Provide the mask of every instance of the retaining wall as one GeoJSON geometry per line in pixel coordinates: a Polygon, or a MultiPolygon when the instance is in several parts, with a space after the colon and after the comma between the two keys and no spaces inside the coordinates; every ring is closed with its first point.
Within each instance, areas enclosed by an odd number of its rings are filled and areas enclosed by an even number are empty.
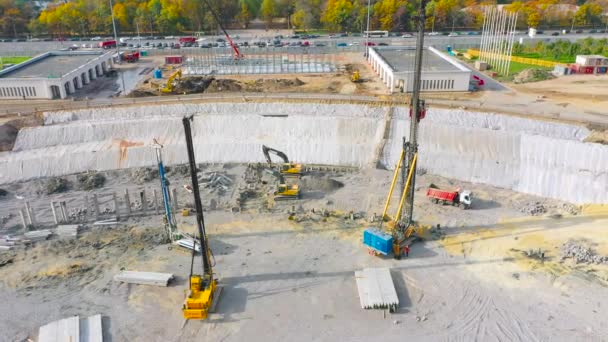
{"type": "MultiPolygon", "coordinates": [[[[155,165],[154,150],[150,147],[153,137],[164,145],[163,155],[167,165],[187,162],[181,117],[186,114],[196,114],[193,127],[197,161],[201,163],[228,162],[264,162],[260,145],[265,144],[283,151],[297,162],[360,166],[374,165],[378,158],[389,168],[394,167],[400,151],[402,138],[409,133],[409,120],[406,108],[395,108],[392,118],[386,118],[388,108],[357,105],[258,103],[218,103],[206,104],[157,105],[59,112],[45,115],[45,126],[25,129],[19,133],[13,152],[0,154],[0,184],[42,177],[55,176],[91,170],[105,170],[155,165]],[[385,131],[388,121],[391,128],[386,136],[385,131]]],[[[583,127],[494,114],[476,113],[459,110],[430,109],[420,127],[420,166],[430,173],[466,181],[477,182],[578,203],[608,203],[608,146],[581,142],[590,133],[583,127]]]]}

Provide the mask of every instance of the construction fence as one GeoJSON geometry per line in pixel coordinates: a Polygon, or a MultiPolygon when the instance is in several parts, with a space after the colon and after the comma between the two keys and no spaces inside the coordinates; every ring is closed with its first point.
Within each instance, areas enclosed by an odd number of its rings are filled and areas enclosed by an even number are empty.
{"type": "MultiPolygon", "coordinates": [[[[552,68],[558,65],[563,65],[564,63],[557,62],[544,60],[540,59],[528,58],[515,56],[511,56],[510,61],[524,64],[535,65],[539,66],[552,68]]],[[[476,49],[468,49],[467,52],[468,55],[474,57],[479,57],[480,51],[476,49]]],[[[509,58],[505,55],[499,55],[498,57],[503,60],[509,58]]]]}

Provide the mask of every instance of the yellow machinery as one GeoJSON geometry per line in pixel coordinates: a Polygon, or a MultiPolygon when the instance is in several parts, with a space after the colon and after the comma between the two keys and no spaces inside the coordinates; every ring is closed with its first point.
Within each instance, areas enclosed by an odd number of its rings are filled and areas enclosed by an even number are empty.
{"type": "Polygon", "coordinates": [[[302,174],[302,164],[298,164],[290,162],[286,154],[282,152],[272,148],[262,145],[262,150],[268,164],[272,169],[272,160],[270,156],[270,153],[274,154],[281,158],[283,162],[279,167],[279,172],[287,176],[298,176],[302,174]]]}
{"type": "Polygon", "coordinates": [[[407,179],[398,207],[396,215],[392,218],[389,216],[387,214],[391,199],[397,181],[403,158],[404,160],[405,150],[402,150],[400,158],[394,173],[393,178],[386,201],[382,215],[382,219],[384,222],[388,222],[388,229],[392,231],[396,230],[397,226],[400,222],[404,206],[410,185],[412,181],[413,175],[417,161],[417,153],[415,154],[412,162],[409,169],[407,179]]]}
{"type": "Polygon", "coordinates": [[[300,193],[299,186],[297,185],[289,185],[282,183],[278,185],[277,191],[274,192],[274,200],[293,199],[300,199],[300,193]]]}
{"type": "Polygon", "coordinates": [[[355,70],[351,75],[351,81],[355,83],[361,82],[360,74],[359,70],[355,70]]]}
{"type": "Polygon", "coordinates": [[[192,255],[189,282],[189,293],[183,305],[182,310],[184,318],[189,319],[197,319],[201,320],[206,319],[209,314],[217,303],[222,288],[217,286],[217,281],[214,277],[211,260],[212,258],[212,253],[208,245],[208,240],[205,231],[205,226],[203,212],[198,183],[196,162],[195,161],[190,122],[193,116],[189,117],[184,117],[182,121],[184,126],[191,178],[195,205],[196,215],[199,237],[199,241],[193,241],[193,247],[200,242],[200,249],[202,260],[202,274],[193,274],[196,249],[192,247],[192,255]]]}
{"type": "Polygon", "coordinates": [[[174,91],[175,87],[174,83],[176,79],[181,79],[182,75],[182,73],[181,69],[173,73],[168,79],[165,87],[161,89],[161,92],[166,93],[171,93],[174,91]]]}

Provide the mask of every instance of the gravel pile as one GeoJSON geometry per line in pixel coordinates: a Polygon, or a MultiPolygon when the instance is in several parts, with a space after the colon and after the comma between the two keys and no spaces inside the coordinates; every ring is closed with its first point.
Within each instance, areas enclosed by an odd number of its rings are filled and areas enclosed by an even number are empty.
{"type": "Polygon", "coordinates": [[[546,207],[540,202],[535,202],[533,203],[528,203],[521,208],[520,209],[521,212],[532,216],[537,216],[545,214],[547,211],[546,207]]]}
{"type": "Polygon", "coordinates": [[[561,209],[571,215],[576,215],[580,214],[580,207],[571,204],[565,203],[561,205],[561,209]]]}
{"type": "Polygon", "coordinates": [[[597,264],[608,263],[608,256],[602,256],[598,255],[590,248],[577,241],[568,241],[562,246],[561,251],[562,255],[561,257],[562,261],[568,258],[572,258],[577,263],[592,263],[597,264]]]}

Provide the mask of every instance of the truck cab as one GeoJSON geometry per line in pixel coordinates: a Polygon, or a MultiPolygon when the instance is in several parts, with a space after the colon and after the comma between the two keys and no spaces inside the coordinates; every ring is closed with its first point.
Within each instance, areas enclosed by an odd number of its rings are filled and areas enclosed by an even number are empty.
{"type": "Polygon", "coordinates": [[[472,195],[470,191],[466,190],[459,193],[459,201],[460,203],[465,205],[465,208],[469,208],[471,205],[471,197],[472,195]]]}

